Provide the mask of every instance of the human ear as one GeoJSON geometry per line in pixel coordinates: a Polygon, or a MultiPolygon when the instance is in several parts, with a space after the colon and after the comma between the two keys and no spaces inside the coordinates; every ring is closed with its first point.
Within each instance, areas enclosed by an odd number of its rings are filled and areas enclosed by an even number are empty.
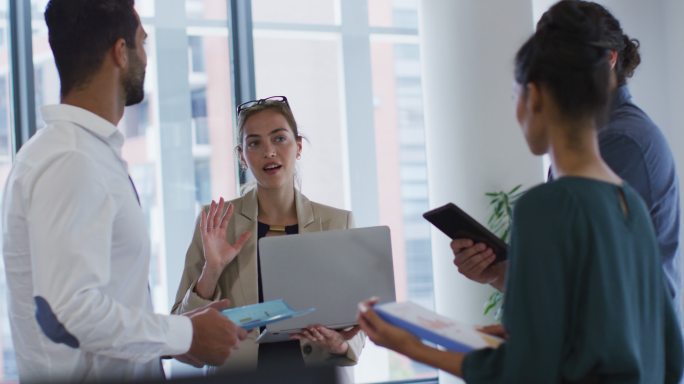
{"type": "Polygon", "coordinates": [[[533,83],[528,83],[526,86],[526,99],[528,110],[535,113],[539,113],[542,109],[543,105],[543,95],[540,88],[537,84],[533,83]]]}
{"type": "Polygon", "coordinates": [[[245,170],[249,167],[247,167],[247,163],[242,151],[241,147],[238,147],[237,150],[238,155],[239,159],[239,165],[241,169],[245,170]]]}
{"type": "Polygon", "coordinates": [[[301,137],[297,137],[296,139],[297,147],[297,154],[296,156],[298,160],[301,156],[301,153],[303,148],[302,139],[301,137]]]}
{"type": "Polygon", "coordinates": [[[618,59],[618,52],[615,50],[610,50],[608,56],[609,54],[609,61],[611,69],[612,70],[614,70],[618,59]]]}
{"type": "Polygon", "coordinates": [[[123,38],[118,38],[114,44],[111,49],[112,58],[114,63],[117,67],[124,68],[128,65],[128,50],[126,42],[123,38]]]}

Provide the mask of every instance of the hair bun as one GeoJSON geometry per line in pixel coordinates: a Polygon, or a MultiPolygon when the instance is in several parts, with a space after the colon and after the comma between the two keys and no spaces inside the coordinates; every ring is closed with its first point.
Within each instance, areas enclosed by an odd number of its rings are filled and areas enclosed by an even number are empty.
{"type": "Polygon", "coordinates": [[[600,48],[607,49],[608,43],[603,41],[602,31],[603,27],[603,21],[596,15],[588,14],[582,10],[583,3],[578,1],[561,1],[544,14],[537,25],[537,32],[543,40],[552,44],[567,44],[580,45],[584,44],[600,48]]]}
{"type": "MultiPolygon", "coordinates": [[[[558,28],[571,30],[579,35],[573,37],[573,39],[588,42],[592,46],[618,52],[618,60],[615,70],[619,85],[626,84],[626,78],[631,77],[641,61],[639,53],[639,42],[625,35],[619,21],[603,6],[592,1],[576,0],[561,0],[550,8],[542,17],[537,25],[537,31],[558,28]]],[[[565,40],[563,35],[556,38],[565,40]]]]}
{"type": "Polygon", "coordinates": [[[640,45],[639,41],[635,39],[631,39],[628,35],[623,35],[624,47],[622,51],[620,60],[624,77],[629,78],[633,76],[634,72],[637,67],[641,62],[640,54],[638,52],[640,45]]]}
{"type": "Polygon", "coordinates": [[[610,42],[603,37],[604,22],[599,14],[586,11],[585,2],[565,0],[554,4],[540,19],[535,34],[521,47],[516,56],[515,78],[519,85],[532,82],[545,85],[550,91],[565,116],[574,118],[578,116],[602,116],[608,104],[609,97],[610,67],[607,52],[610,48],[610,42]]]}

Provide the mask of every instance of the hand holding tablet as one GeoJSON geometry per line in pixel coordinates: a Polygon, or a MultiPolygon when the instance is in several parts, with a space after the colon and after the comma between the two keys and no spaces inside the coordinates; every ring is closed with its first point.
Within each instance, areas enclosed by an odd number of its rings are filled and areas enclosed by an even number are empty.
{"type": "Polygon", "coordinates": [[[508,247],[506,243],[474,219],[461,209],[452,203],[447,204],[424,213],[423,217],[434,225],[452,239],[471,239],[475,243],[483,243],[492,249],[496,256],[496,262],[504,261],[507,257],[507,251],[508,247]]]}

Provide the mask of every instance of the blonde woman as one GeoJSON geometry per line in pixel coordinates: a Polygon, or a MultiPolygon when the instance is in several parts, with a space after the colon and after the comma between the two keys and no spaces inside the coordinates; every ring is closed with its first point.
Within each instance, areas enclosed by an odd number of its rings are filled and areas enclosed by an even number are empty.
{"type": "MultiPolygon", "coordinates": [[[[202,212],[198,220],[193,238],[187,252],[184,270],[172,313],[183,313],[202,306],[214,300],[228,298],[233,306],[242,306],[263,301],[261,286],[257,240],[262,237],[350,228],[354,225],[351,212],[312,202],[297,190],[294,184],[296,163],[301,157],[302,138],[286,97],[274,96],[264,99],[251,101],[238,106],[238,136],[240,144],[236,147],[242,169],[250,169],[256,180],[256,185],[242,196],[229,202],[214,202],[202,212]]],[[[355,365],[364,345],[365,336],[358,333],[358,327],[345,330],[332,330],[319,325],[312,325],[293,337],[292,341],[259,345],[255,341],[261,330],[253,329],[220,370],[264,368],[275,365],[303,366],[313,363],[329,362],[338,365],[355,365]]]]}

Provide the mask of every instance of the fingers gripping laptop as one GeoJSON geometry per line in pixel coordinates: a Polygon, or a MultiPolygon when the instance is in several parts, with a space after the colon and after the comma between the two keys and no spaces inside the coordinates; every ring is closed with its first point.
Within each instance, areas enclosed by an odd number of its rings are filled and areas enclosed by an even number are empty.
{"type": "Polygon", "coordinates": [[[259,240],[259,248],[263,295],[264,301],[283,299],[294,309],[298,310],[315,306],[315,311],[308,315],[268,325],[256,342],[262,343],[288,340],[290,335],[311,324],[320,324],[332,329],[340,329],[356,325],[357,302],[376,295],[382,302],[395,300],[395,292],[390,233],[388,226],[375,227],[307,233],[294,235],[265,237],[259,240]]]}

